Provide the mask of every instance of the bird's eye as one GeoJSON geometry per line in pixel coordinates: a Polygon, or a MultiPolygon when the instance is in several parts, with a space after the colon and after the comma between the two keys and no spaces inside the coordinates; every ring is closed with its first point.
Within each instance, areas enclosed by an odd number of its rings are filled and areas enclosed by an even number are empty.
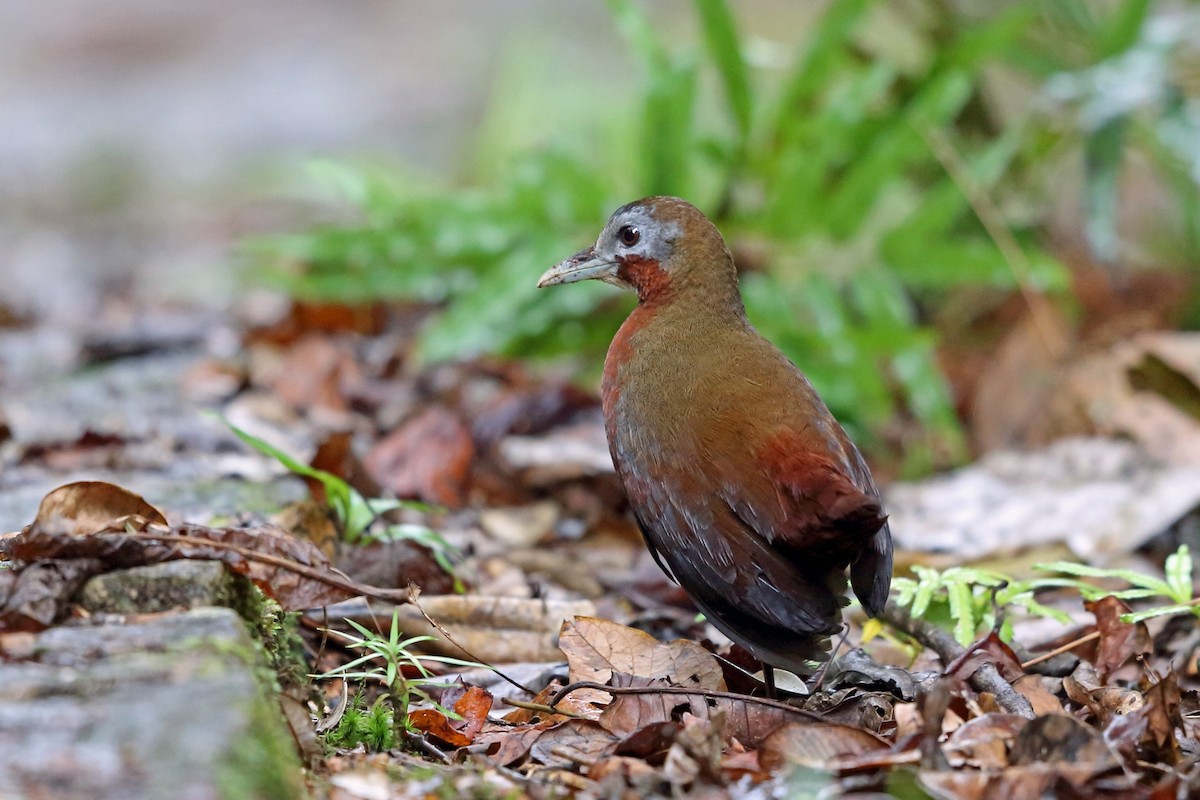
{"type": "Polygon", "coordinates": [[[636,227],[627,225],[620,228],[617,235],[621,244],[627,247],[631,247],[637,244],[640,239],[640,230],[636,227]]]}

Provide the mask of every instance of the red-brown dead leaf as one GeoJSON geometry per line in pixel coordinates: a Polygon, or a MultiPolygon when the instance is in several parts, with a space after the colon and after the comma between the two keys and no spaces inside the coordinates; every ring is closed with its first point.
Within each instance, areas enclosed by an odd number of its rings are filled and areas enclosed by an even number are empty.
{"type": "Polygon", "coordinates": [[[1047,714],[1064,712],[1063,705],[1054,692],[1046,687],[1043,676],[1032,674],[1021,677],[1013,683],[1013,688],[1029,701],[1035,716],[1041,716],[1047,714]]]}
{"type": "Polygon", "coordinates": [[[983,640],[972,646],[968,651],[946,667],[945,674],[954,676],[966,682],[984,663],[993,663],[1001,676],[1012,683],[1026,673],[1021,666],[1021,662],[1012,649],[993,631],[983,640]]]}
{"type": "Polygon", "coordinates": [[[295,409],[320,408],[344,413],[348,408],[347,396],[349,388],[363,380],[352,349],[347,344],[334,341],[325,336],[313,334],[302,337],[284,353],[283,358],[269,374],[255,375],[256,382],[263,384],[281,401],[295,409]]]}
{"type": "MultiPolygon", "coordinates": [[[[562,714],[544,715],[522,707],[505,716],[505,724],[488,724],[475,739],[475,746],[483,748],[489,760],[500,766],[510,766],[526,757],[537,740],[546,733],[569,722],[573,719],[562,714]]],[[[534,703],[545,704],[560,687],[553,683],[534,698],[534,703]]]]}
{"type": "MultiPolygon", "coordinates": [[[[352,447],[353,435],[347,431],[340,431],[329,434],[319,445],[310,462],[311,467],[336,475],[341,478],[365,497],[379,497],[382,493],[381,488],[370,476],[360,460],[355,454],[352,447]]],[[[327,500],[324,484],[320,481],[304,475],[304,480],[312,497],[320,503],[325,504],[327,500]]]]}
{"type": "Polygon", "coordinates": [[[37,443],[27,446],[21,456],[20,463],[24,464],[39,463],[56,472],[69,472],[118,466],[126,441],[123,437],[111,434],[101,433],[89,429],[72,442],[37,443]]]}
{"type": "Polygon", "coordinates": [[[476,450],[469,430],[457,414],[441,406],[431,406],[379,441],[363,459],[368,473],[379,485],[404,498],[415,498],[453,508],[459,507],[464,501],[476,450]]]}
{"type": "Polygon", "coordinates": [[[471,744],[482,729],[492,705],[492,695],[484,689],[457,684],[448,689],[441,701],[444,707],[453,703],[453,711],[461,718],[456,720],[450,718],[437,709],[418,709],[409,714],[409,720],[412,725],[453,747],[461,747],[471,744]]]}
{"type": "Polygon", "coordinates": [[[1101,684],[1107,682],[1109,676],[1135,656],[1151,652],[1152,646],[1150,635],[1144,623],[1127,623],[1120,620],[1121,615],[1130,612],[1129,606],[1121,599],[1110,595],[1095,601],[1084,601],[1085,608],[1095,615],[1100,638],[1095,664],[1101,684]]]}
{"type": "Polygon", "coordinates": [[[278,345],[290,345],[303,335],[314,333],[355,333],[365,335],[374,335],[383,331],[389,308],[383,303],[349,305],[342,303],[317,303],[295,300],[286,316],[270,325],[253,330],[246,337],[246,344],[260,342],[278,345]]]}

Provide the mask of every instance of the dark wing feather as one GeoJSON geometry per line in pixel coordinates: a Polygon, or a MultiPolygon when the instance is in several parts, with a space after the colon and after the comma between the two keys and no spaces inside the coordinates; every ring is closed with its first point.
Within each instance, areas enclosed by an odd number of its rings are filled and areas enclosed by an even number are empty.
{"type": "Polygon", "coordinates": [[[801,570],[789,557],[756,534],[718,494],[701,490],[686,478],[672,482],[625,479],[640,527],[657,562],[684,588],[718,629],[765,661],[802,673],[809,671],[806,662],[820,659],[827,650],[827,638],[840,627],[845,577],[839,573],[811,574],[801,570]]]}

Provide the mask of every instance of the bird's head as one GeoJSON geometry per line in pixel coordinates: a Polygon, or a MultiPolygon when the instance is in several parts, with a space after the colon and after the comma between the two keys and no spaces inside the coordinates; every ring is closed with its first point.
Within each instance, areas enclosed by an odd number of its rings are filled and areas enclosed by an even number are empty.
{"type": "Polygon", "coordinates": [[[731,288],[736,298],[736,274],[730,254],[718,230],[700,211],[686,201],[672,197],[649,197],[621,207],[613,213],[594,244],[556,265],[541,276],[538,287],[595,279],[635,291],[643,304],[661,302],[685,289],[697,289],[725,293],[731,288]]]}

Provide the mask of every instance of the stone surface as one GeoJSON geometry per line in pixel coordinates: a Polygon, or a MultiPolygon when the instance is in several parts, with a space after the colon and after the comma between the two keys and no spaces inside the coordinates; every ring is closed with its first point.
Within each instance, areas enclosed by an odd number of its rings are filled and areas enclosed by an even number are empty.
{"type": "Polygon", "coordinates": [[[246,579],[233,574],[217,561],[181,560],[109,572],[92,578],[81,590],[80,604],[91,613],[125,614],[161,612],[179,608],[190,609],[206,606],[236,607],[238,598],[250,587],[246,579]]]}
{"type": "Polygon", "coordinates": [[[192,800],[227,797],[293,798],[305,796],[298,760],[273,696],[265,689],[258,652],[239,617],[229,609],[205,608],[178,614],[145,618],[126,624],[94,624],[56,627],[37,635],[15,634],[0,636],[0,650],[6,662],[0,666],[0,798],[174,798],[192,800]]]}

